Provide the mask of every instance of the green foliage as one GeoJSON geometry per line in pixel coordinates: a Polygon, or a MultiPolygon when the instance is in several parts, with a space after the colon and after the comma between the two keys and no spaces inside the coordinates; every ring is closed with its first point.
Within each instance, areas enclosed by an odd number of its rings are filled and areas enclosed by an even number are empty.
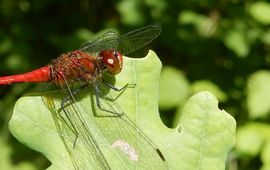
{"type": "MultiPolygon", "coordinates": [[[[224,169],[228,152],[234,146],[236,122],[228,113],[219,109],[217,100],[210,92],[201,92],[191,97],[187,102],[184,107],[182,116],[177,128],[171,129],[164,126],[159,118],[157,110],[159,73],[161,68],[161,64],[156,55],[151,50],[147,57],[138,60],[125,58],[125,66],[123,70],[116,80],[117,85],[137,80],[136,87],[129,89],[122,95],[117,100],[126,113],[150,138],[153,142],[157,144],[163,153],[166,159],[170,169],[224,169]],[[149,75],[144,73],[149,71],[149,75]]],[[[16,104],[13,115],[10,122],[10,129],[13,135],[28,146],[44,154],[52,163],[51,169],[71,169],[72,165],[69,152],[65,148],[61,139],[57,132],[52,116],[56,116],[46,107],[42,95],[48,95],[48,93],[44,93],[40,95],[23,97],[16,104]]],[[[83,110],[82,115],[86,123],[100,147],[106,154],[109,164],[112,165],[112,169],[135,169],[126,159],[122,160],[115,152],[120,153],[115,149],[110,149],[114,140],[119,139],[125,140],[133,146],[140,141],[132,141],[133,137],[121,138],[128,134],[130,125],[121,123],[113,124],[115,118],[105,121],[109,118],[96,117],[90,116],[95,108],[91,108],[91,102],[88,96],[84,97],[77,103],[83,110]],[[128,129],[127,131],[118,129],[128,129]],[[116,126],[117,129],[112,129],[116,126]],[[104,136],[107,137],[105,141],[104,136]]],[[[140,164],[144,161],[148,163],[154,162],[155,169],[164,169],[164,167],[158,167],[158,162],[147,148],[147,145],[140,143],[138,148],[135,148],[139,156],[140,164]],[[149,152],[145,158],[143,152],[149,152]]],[[[82,161],[87,155],[85,143],[80,141],[82,133],[80,133],[75,146],[74,150],[82,145],[84,149],[80,150],[73,156],[82,161]]],[[[162,74],[179,74],[172,69],[168,68],[162,74]]],[[[87,168],[90,170],[94,163],[91,164],[91,159],[87,159],[87,168]]],[[[72,143],[74,139],[70,141],[67,138],[72,134],[68,133],[64,137],[65,140],[72,143]]],[[[139,167],[143,169],[149,169],[150,167],[139,167]]],[[[99,111],[96,107],[96,115],[99,111]]],[[[53,99],[57,99],[55,94],[53,99]]],[[[74,112],[72,119],[75,117],[74,112]]],[[[93,153],[94,149],[89,152],[93,153]]]]}
{"type": "Polygon", "coordinates": [[[245,126],[239,128],[236,136],[237,137],[236,146],[235,146],[238,152],[245,158],[252,156],[260,155],[263,164],[262,169],[269,169],[269,165],[270,151],[269,153],[270,137],[269,133],[270,129],[270,126],[262,123],[250,123],[245,126]]]}
{"type": "Polygon", "coordinates": [[[14,165],[11,160],[12,150],[12,148],[4,142],[4,140],[1,136],[0,141],[1,154],[0,157],[0,167],[1,169],[14,170],[34,170],[36,169],[34,165],[31,164],[26,162],[22,162],[17,165],[14,165]]]}
{"type": "Polygon", "coordinates": [[[215,95],[219,101],[223,102],[227,102],[226,101],[228,97],[226,93],[225,93],[218,87],[213,83],[211,81],[205,80],[200,80],[195,82],[194,82],[191,87],[192,91],[192,93],[196,93],[204,90],[208,90],[209,91],[215,95]]]}
{"type": "Polygon", "coordinates": [[[265,70],[261,70],[254,73],[249,77],[247,89],[247,107],[249,111],[250,118],[256,118],[265,117],[269,114],[270,108],[268,97],[270,96],[270,88],[269,90],[270,84],[270,71],[265,70]]]}
{"type": "Polygon", "coordinates": [[[224,40],[226,46],[237,54],[237,56],[241,57],[245,57],[249,52],[249,47],[246,40],[245,41],[245,36],[241,29],[236,29],[228,32],[225,38],[225,42],[224,40]]]}
{"type": "Polygon", "coordinates": [[[172,67],[167,66],[163,68],[160,79],[160,83],[159,100],[159,107],[165,110],[168,109],[175,108],[173,107],[178,107],[179,104],[184,103],[187,99],[189,94],[188,93],[189,83],[184,76],[183,73],[172,67]]]}
{"type": "MultiPolygon", "coordinates": [[[[162,120],[170,127],[177,127],[183,113],[183,107],[190,96],[202,90],[207,90],[214,94],[220,102],[219,107],[229,112],[235,117],[239,130],[244,127],[255,124],[260,124],[268,127],[269,119],[269,100],[268,89],[269,77],[268,72],[270,61],[269,1],[264,0],[256,1],[241,1],[237,0],[219,1],[203,0],[199,1],[159,0],[132,1],[124,0],[104,1],[79,1],[71,0],[63,1],[45,0],[41,1],[25,0],[18,1],[12,0],[1,0],[0,5],[0,75],[6,75],[25,72],[44,65],[64,52],[76,49],[85,41],[89,40],[101,33],[108,30],[115,30],[121,34],[151,23],[159,22],[163,30],[161,36],[145,49],[155,49],[164,66],[161,76],[159,101],[162,120]]],[[[44,158],[31,156],[36,154],[15,142],[8,134],[7,124],[16,100],[32,87],[24,84],[0,87],[1,98],[0,105],[0,128],[1,136],[6,136],[5,142],[9,144],[12,156],[6,156],[10,162],[30,162],[38,166],[40,170],[49,165],[43,162],[44,158]]],[[[251,150],[257,151],[252,154],[243,154],[237,146],[228,160],[227,169],[257,169],[269,169],[268,143],[259,136],[254,145],[248,145],[248,140],[243,140],[251,150]]],[[[247,139],[252,139],[255,134],[247,132],[247,139]]],[[[131,55],[139,57],[144,55],[142,51],[131,55]]],[[[254,132],[262,130],[260,126],[254,126],[254,132]]]]}
{"type": "Polygon", "coordinates": [[[270,24],[270,4],[266,2],[262,1],[257,2],[253,3],[250,7],[250,13],[252,17],[254,17],[255,20],[262,23],[263,24],[270,24]]]}

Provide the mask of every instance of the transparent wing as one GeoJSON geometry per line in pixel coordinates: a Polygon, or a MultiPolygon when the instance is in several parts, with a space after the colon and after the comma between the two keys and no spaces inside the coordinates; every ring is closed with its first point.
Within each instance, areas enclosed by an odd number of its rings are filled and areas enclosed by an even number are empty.
{"type": "Polygon", "coordinates": [[[89,53],[93,53],[98,52],[102,50],[106,50],[115,49],[118,47],[119,41],[119,35],[118,35],[115,33],[110,31],[98,37],[92,41],[87,42],[83,44],[79,50],[84,51],[89,53]]]}
{"type": "Polygon", "coordinates": [[[151,42],[160,35],[161,31],[161,28],[159,24],[154,24],[147,26],[127,33],[121,36],[120,36],[113,32],[108,32],[104,34],[92,41],[84,43],[80,49],[80,50],[91,53],[96,52],[98,52],[102,50],[106,50],[113,49],[119,51],[123,54],[125,55],[133,52],[145,46],[151,42]]]}
{"type": "Polygon", "coordinates": [[[44,102],[51,112],[56,126],[57,131],[70,157],[73,164],[74,168],[79,170],[84,169],[98,169],[102,170],[107,169],[111,169],[102,152],[98,144],[93,135],[93,132],[89,129],[88,125],[85,120],[83,110],[79,105],[75,103],[71,103],[67,105],[64,109],[61,109],[61,103],[62,99],[69,94],[68,92],[63,90],[63,91],[55,93],[48,94],[42,98],[44,102]],[[58,98],[60,100],[55,100],[58,98]]]}
{"type": "Polygon", "coordinates": [[[44,102],[51,112],[59,135],[61,138],[66,149],[69,154],[75,169],[158,169],[168,169],[167,163],[160,149],[138,127],[123,111],[116,101],[114,97],[107,93],[110,89],[109,87],[100,82],[99,89],[100,105],[111,112],[100,111],[99,107],[98,109],[94,94],[94,88],[90,85],[80,93],[77,93],[74,87],[67,86],[65,90],[61,90],[56,93],[51,93],[44,96],[44,102]],[[64,97],[66,101],[64,109],[61,105],[64,97]],[[89,96],[93,98],[89,101],[89,96]],[[67,98],[66,96],[70,96],[72,98],[67,98]]]}
{"type": "Polygon", "coordinates": [[[99,85],[101,96],[100,101],[101,107],[105,108],[105,109],[116,114],[102,111],[94,104],[95,108],[96,116],[94,117],[95,123],[98,126],[102,133],[108,140],[111,144],[111,147],[118,153],[120,157],[123,162],[123,166],[125,166],[129,169],[161,169],[163,170],[168,169],[167,161],[165,159],[161,151],[143,131],[135,124],[121,108],[113,97],[107,93],[102,93],[108,91],[107,86],[101,84],[99,85]]]}
{"type": "Polygon", "coordinates": [[[117,50],[123,53],[124,54],[128,54],[133,52],[147,45],[160,35],[161,31],[161,28],[159,24],[154,24],[147,26],[130,32],[121,36],[120,41],[118,45],[117,50]]]}

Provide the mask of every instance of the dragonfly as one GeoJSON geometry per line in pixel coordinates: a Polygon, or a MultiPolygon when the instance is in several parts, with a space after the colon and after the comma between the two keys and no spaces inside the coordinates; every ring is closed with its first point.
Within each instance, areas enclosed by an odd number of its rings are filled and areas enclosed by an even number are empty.
{"type": "Polygon", "coordinates": [[[116,87],[109,81],[106,80],[104,74],[108,74],[114,76],[121,72],[123,65],[123,55],[129,54],[147,45],[160,35],[161,29],[160,24],[153,24],[148,26],[120,35],[110,31],[102,35],[91,41],[86,42],[77,50],[62,54],[48,65],[26,73],[8,76],[0,77],[0,84],[4,85],[16,83],[37,82],[35,83],[50,82],[58,89],[56,93],[52,93],[48,95],[44,95],[43,99],[45,104],[51,112],[58,132],[71,159],[74,169],[112,169],[117,166],[115,162],[109,160],[105,153],[108,153],[107,149],[100,147],[101,144],[97,142],[98,135],[95,133],[101,133],[109,144],[111,150],[118,150],[109,156],[116,154],[117,160],[120,159],[120,165],[125,169],[133,168],[131,169],[168,169],[167,161],[161,151],[153,141],[134,123],[120,107],[116,100],[128,87],[135,87],[135,84],[126,84],[120,88],[116,87]],[[96,106],[104,115],[97,115],[93,108],[92,110],[92,119],[86,116],[90,116],[89,111],[85,109],[75,102],[82,91],[90,91],[94,93],[96,106]],[[112,90],[119,94],[116,98],[112,97],[107,90],[112,90]],[[87,125],[89,120],[93,120],[90,124],[95,124],[95,131],[87,125]],[[112,137],[112,133],[119,134],[115,137],[112,137]],[[59,98],[58,102],[55,98],[59,98]]]}

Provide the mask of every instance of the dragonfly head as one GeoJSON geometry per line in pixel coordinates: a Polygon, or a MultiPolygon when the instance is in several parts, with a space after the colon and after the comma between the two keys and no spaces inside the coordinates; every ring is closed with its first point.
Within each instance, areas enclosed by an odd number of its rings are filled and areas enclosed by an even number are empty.
{"type": "Polygon", "coordinates": [[[121,53],[117,51],[113,50],[102,50],[104,51],[100,51],[99,55],[101,58],[101,62],[102,64],[108,72],[114,75],[119,73],[122,69],[123,58],[121,53]]]}

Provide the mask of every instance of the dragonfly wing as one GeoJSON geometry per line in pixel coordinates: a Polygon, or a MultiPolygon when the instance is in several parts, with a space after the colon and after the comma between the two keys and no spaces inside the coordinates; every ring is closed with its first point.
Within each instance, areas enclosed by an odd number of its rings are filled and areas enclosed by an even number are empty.
{"type": "Polygon", "coordinates": [[[100,170],[107,169],[111,169],[107,162],[92,133],[84,119],[83,115],[85,114],[78,104],[72,102],[65,107],[66,108],[61,108],[61,103],[63,96],[70,94],[66,91],[64,89],[61,93],[61,97],[60,98],[59,93],[49,94],[43,97],[43,100],[48,109],[51,111],[53,119],[55,123],[57,131],[70,157],[74,167],[74,169],[102,169],[100,170]],[[60,99],[57,101],[56,99],[60,99]]]}
{"type": "Polygon", "coordinates": [[[117,49],[119,51],[123,54],[125,55],[133,52],[147,45],[160,35],[161,31],[161,28],[159,24],[153,24],[148,26],[147,26],[130,32],[126,34],[125,34],[119,38],[119,43],[117,49]]]}
{"type": "Polygon", "coordinates": [[[95,117],[94,116],[95,123],[99,128],[102,133],[105,137],[110,143],[112,148],[118,153],[119,157],[122,161],[122,165],[127,169],[157,169],[155,170],[163,169],[161,170],[168,169],[167,163],[162,153],[159,149],[145,133],[141,130],[139,128],[123,111],[119,105],[109,93],[105,94],[101,92],[106,91],[105,86],[99,85],[101,95],[102,98],[100,99],[101,105],[105,109],[116,113],[111,113],[102,111],[98,108],[94,109],[97,113],[95,117]]]}
{"type": "Polygon", "coordinates": [[[147,26],[130,32],[121,36],[117,35],[116,33],[112,32],[111,31],[104,34],[95,39],[95,40],[84,43],[80,49],[81,50],[89,53],[98,52],[102,50],[108,50],[113,49],[119,51],[124,55],[131,53],[145,46],[151,42],[160,35],[161,31],[161,28],[159,24],[154,24],[147,26]]]}
{"type": "Polygon", "coordinates": [[[92,41],[89,41],[83,44],[82,45],[80,49],[82,51],[88,52],[89,53],[93,53],[98,52],[102,50],[105,50],[116,49],[119,43],[119,36],[115,33],[111,31],[108,32],[98,37],[92,41]]]}

